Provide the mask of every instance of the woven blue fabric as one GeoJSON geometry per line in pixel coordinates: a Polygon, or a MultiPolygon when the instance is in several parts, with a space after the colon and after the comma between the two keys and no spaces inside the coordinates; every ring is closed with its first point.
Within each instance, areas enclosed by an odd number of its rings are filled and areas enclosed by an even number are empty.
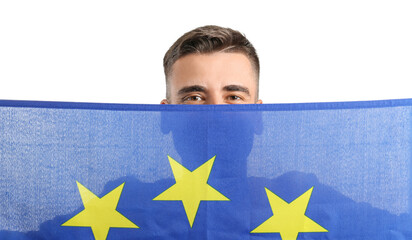
{"type": "Polygon", "coordinates": [[[282,221],[268,224],[272,232],[253,232],[262,224],[280,211],[281,205],[269,203],[271,193],[292,207],[294,201],[309,191],[311,195],[302,214],[325,230],[297,231],[297,239],[332,239],[347,240],[412,239],[411,128],[412,99],[380,101],[333,103],[197,106],[102,104],[16,101],[0,101],[0,239],[98,239],[91,227],[61,226],[86,209],[77,182],[102,199],[119,186],[123,186],[115,211],[140,228],[110,227],[106,239],[287,239],[287,231],[278,226],[282,221]],[[153,200],[177,183],[171,164],[172,159],[191,173],[214,157],[214,161],[206,183],[229,200],[201,200],[191,225],[181,200],[153,200]]]}

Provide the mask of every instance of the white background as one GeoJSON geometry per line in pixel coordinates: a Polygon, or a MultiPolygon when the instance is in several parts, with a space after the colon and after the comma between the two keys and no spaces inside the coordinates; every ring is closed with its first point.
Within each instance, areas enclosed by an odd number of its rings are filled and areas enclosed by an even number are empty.
{"type": "Polygon", "coordinates": [[[412,6],[412,1],[387,0],[303,1],[243,1],[236,0],[224,1],[137,1],[74,0],[68,1],[46,0],[0,0],[0,99],[129,103],[143,103],[158,104],[164,96],[165,90],[162,63],[163,55],[174,41],[184,33],[196,27],[211,24],[234,28],[244,33],[257,49],[261,63],[261,75],[260,96],[265,103],[337,101],[369,100],[401,98],[412,98],[412,6]]]}

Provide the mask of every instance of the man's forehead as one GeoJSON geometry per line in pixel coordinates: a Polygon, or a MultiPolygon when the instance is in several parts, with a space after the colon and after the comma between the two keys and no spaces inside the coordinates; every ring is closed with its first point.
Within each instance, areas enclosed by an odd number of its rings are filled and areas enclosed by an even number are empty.
{"type": "MultiPolygon", "coordinates": [[[[184,80],[188,84],[194,84],[200,81],[207,81],[207,78],[235,81],[238,80],[240,81],[245,79],[249,80],[252,79],[257,82],[257,76],[249,58],[242,53],[221,53],[202,54],[189,54],[177,60],[173,65],[170,73],[169,80],[177,84],[180,80],[184,80]]],[[[224,85],[230,84],[228,83],[224,85]]]]}
{"type": "Polygon", "coordinates": [[[212,53],[194,53],[186,55],[178,59],[172,66],[170,74],[171,78],[176,72],[176,71],[184,69],[185,71],[189,71],[194,69],[195,67],[197,71],[202,70],[209,74],[211,68],[215,69],[219,67],[232,68],[240,68],[255,72],[252,63],[248,57],[244,53],[230,52],[214,52],[212,53]]]}

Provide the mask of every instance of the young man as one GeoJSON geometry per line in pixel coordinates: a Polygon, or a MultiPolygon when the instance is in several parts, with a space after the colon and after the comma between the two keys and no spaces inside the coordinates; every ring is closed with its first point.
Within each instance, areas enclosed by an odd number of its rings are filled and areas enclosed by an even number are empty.
{"type": "Polygon", "coordinates": [[[263,103],[258,98],[259,72],[259,60],[253,45],[239,32],[228,28],[224,28],[216,26],[203,26],[186,33],[177,40],[170,48],[165,55],[163,62],[166,80],[166,99],[162,100],[160,104],[248,104],[263,103]]]}

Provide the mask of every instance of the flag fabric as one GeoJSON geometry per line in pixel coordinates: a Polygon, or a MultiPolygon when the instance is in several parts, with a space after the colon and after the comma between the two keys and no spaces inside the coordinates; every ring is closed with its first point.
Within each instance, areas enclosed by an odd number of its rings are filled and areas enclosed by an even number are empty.
{"type": "Polygon", "coordinates": [[[411,179],[412,99],[379,101],[328,103],[199,106],[108,104],[14,101],[0,100],[0,239],[242,239],[330,239],[349,240],[412,239],[412,184],[411,179]]]}

